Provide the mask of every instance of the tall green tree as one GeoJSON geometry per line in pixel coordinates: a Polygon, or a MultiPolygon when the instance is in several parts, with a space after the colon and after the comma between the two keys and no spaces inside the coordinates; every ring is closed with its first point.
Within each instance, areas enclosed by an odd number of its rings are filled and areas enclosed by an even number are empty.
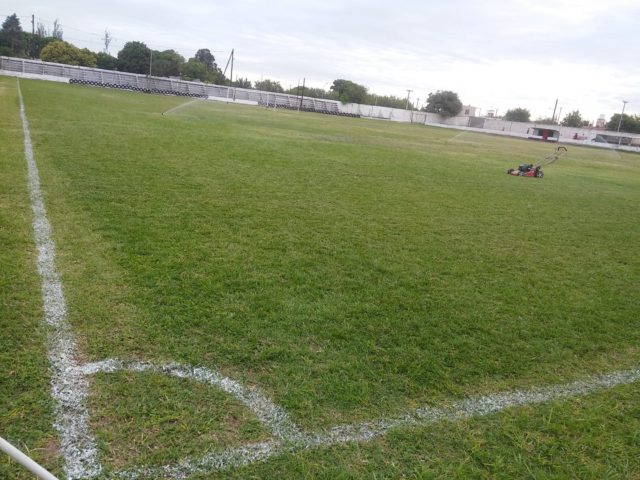
{"type": "Polygon", "coordinates": [[[575,127],[582,127],[584,122],[579,111],[577,110],[571,112],[565,116],[561,123],[562,126],[575,127]]]}
{"type": "Polygon", "coordinates": [[[206,66],[207,70],[211,72],[217,69],[217,65],[215,61],[215,57],[214,56],[209,49],[199,49],[195,54],[194,58],[202,63],[206,66]]]}
{"type": "Polygon", "coordinates": [[[457,115],[462,109],[462,103],[459,98],[457,93],[450,91],[441,91],[439,90],[435,93],[429,93],[426,106],[422,109],[431,113],[436,113],[446,117],[452,117],[457,115]]]}
{"type": "MultiPolygon", "coordinates": [[[[193,58],[189,59],[189,61],[196,61],[202,64],[206,68],[206,73],[201,80],[211,83],[220,84],[227,84],[225,77],[215,61],[215,58],[209,49],[199,49],[193,58]]],[[[187,67],[186,71],[191,74],[195,73],[195,69],[199,71],[198,67],[191,65],[187,67]]]]}
{"type": "Polygon", "coordinates": [[[208,73],[206,66],[202,63],[194,58],[190,58],[187,62],[182,65],[181,70],[181,75],[183,79],[188,80],[197,80],[204,81],[207,79],[208,73]]]}
{"type": "Polygon", "coordinates": [[[525,108],[519,108],[510,109],[505,113],[504,119],[508,121],[523,122],[529,122],[531,114],[529,110],[525,108]]]}
{"type": "Polygon", "coordinates": [[[96,54],[97,67],[101,69],[108,70],[116,70],[118,65],[118,59],[109,54],[105,52],[100,52],[96,54]]]}
{"type": "Polygon", "coordinates": [[[635,115],[633,116],[626,114],[622,115],[622,121],[620,122],[620,114],[614,114],[606,125],[607,130],[618,131],[618,125],[620,124],[620,131],[627,133],[640,133],[640,116],[635,115]]]}
{"type": "Polygon", "coordinates": [[[149,74],[151,51],[143,42],[136,41],[126,42],[123,49],[118,52],[118,69],[125,72],[144,74],[149,74]]]}
{"type": "Polygon", "coordinates": [[[182,65],[185,63],[185,59],[180,54],[173,50],[166,50],[161,52],[157,51],[153,51],[153,57],[151,62],[152,66],[152,75],[165,77],[174,76],[179,76],[182,65]]]}
{"type": "Polygon", "coordinates": [[[87,49],[79,49],[70,43],[60,40],[54,40],[43,48],[40,55],[41,60],[51,62],[72,65],[92,67],[96,67],[97,64],[95,55],[87,49]]]}
{"type": "Polygon", "coordinates": [[[252,87],[251,81],[246,78],[237,78],[232,84],[233,87],[248,89],[251,89],[252,87]]]}
{"type": "Polygon", "coordinates": [[[2,25],[2,29],[0,31],[0,44],[8,47],[8,51],[12,56],[16,56],[18,57],[23,55],[24,44],[23,39],[23,31],[20,24],[20,20],[15,13],[6,18],[2,25]]]}
{"type": "Polygon", "coordinates": [[[344,103],[365,103],[367,96],[367,88],[364,86],[349,80],[343,79],[335,79],[330,89],[334,97],[344,103]]]}
{"type": "Polygon", "coordinates": [[[284,89],[279,82],[268,79],[257,81],[254,82],[254,88],[257,90],[279,93],[284,93],[284,89]]]}
{"type": "Polygon", "coordinates": [[[35,35],[30,34],[26,34],[28,39],[29,51],[29,56],[32,58],[40,58],[42,49],[49,44],[57,40],[52,37],[44,37],[40,36],[36,33],[35,35]]]}

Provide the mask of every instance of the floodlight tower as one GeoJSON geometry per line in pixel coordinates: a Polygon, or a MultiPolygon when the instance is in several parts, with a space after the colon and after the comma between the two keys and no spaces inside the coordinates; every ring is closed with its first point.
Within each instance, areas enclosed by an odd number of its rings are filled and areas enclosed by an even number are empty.
{"type": "MultiPolygon", "coordinates": [[[[627,100],[623,100],[623,106],[619,121],[619,123],[617,129],[618,134],[620,133],[621,125],[626,105],[628,102],[627,100]]],[[[619,139],[618,146],[620,146],[621,142],[621,137],[619,134],[619,139]]]]}

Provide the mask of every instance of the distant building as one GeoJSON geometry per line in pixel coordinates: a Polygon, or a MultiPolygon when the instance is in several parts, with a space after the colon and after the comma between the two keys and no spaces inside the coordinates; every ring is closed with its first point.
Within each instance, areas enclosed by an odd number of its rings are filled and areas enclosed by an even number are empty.
{"type": "Polygon", "coordinates": [[[560,131],[554,129],[543,127],[535,127],[530,129],[532,130],[526,132],[529,134],[528,139],[539,140],[550,142],[558,142],[560,135],[560,131]]]}
{"type": "Polygon", "coordinates": [[[595,128],[605,128],[606,123],[604,114],[601,114],[597,120],[595,126],[595,128]]]}
{"type": "Polygon", "coordinates": [[[478,108],[468,105],[464,105],[461,111],[458,116],[469,117],[473,117],[477,116],[478,112],[478,108]]]}

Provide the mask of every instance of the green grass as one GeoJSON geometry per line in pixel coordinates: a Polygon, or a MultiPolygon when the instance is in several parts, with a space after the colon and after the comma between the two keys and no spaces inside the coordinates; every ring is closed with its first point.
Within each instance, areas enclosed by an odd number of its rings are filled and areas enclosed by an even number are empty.
{"type": "MultiPolygon", "coordinates": [[[[47,207],[57,245],[57,261],[69,307],[69,318],[87,361],[115,357],[188,363],[216,369],[247,385],[257,385],[306,430],[392,415],[417,406],[482,393],[567,381],[589,374],[639,365],[640,201],[640,161],[639,156],[570,146],[568,157],[547,168],[544,180],[508,177],[503,170],[544,157],[553,148],[546,144],[409,125],[199,102],[162,117],[161,113],[186,101],[182,99],[29,81],[21,81],[47,207]]],[[[520,477],[529,461],[538,475],[567,473],[578,463],[580,444],[555,434],[571,453],[564,460],[536,458],[498,438],[503,428],[520,435],[540,427],[546,406],[456,424],[402,432],[365,446],[352,446],[283,457],[265,465],[237,470],[237,475],[281,476],[372,476],[378,467],[387,476],[501,476],[489,461],[465,463],[460,449],[481,437],[491,444],[490,458],[525,456],[512,475],[520,477]],[[442,462],[430,465],[439,448],[449,451],[442,462]]],[[[135,382],[97,380],[92,387],[94,423],[104,456],[116,466],[148,454],[144,447],[125,458],[119,455],[135,428],[163,442],[174,434],[162,433],[132,406],[142,393],[135,382]],[[106,427],[122,413],[107,399],[130,396],[123,409],[133,412],[126,430],[117,432],[106,427]]],[[[23,165],[16,156],[14,187],[21,193],[24,214],[10,238],[29,240],[16,248],[23,261],[11,267],[33,284],[15,290],[31,307],[30,330],[38,332],[39,295],[34,273],[23,165]]],[[[200,433],[210,426],[202,394],[194,393],[191,405],[176,405],[152,392],[144,409],[196,411],[191,427],[200,433]]],[[[588,400],[561,404],[569,416],[584,410],[594,423],[608,414],[588,400]]],[[[192,443],[151,455],[151,464],[198,449],[205,440],[196,434],[192,443]]],[[[253,438],[247,433],[227,431],[228,419],[215,420],[225,442],[253,438]]],[[[157,380],[148,387],[153,392],[176,389],[157,380]]],[[[582,426],[570,421],[567,436],[578,435],[582,426]]],[[[46,376],[44,353],[39,353],[40,376],[46,376]]],[[[619,458],[630,458],[631,445],[625,446],[619,458]]],[[[628,472],[640,473],[637,462],[630,462],[628,472]]],[[[585,470],[585,476],[599,477],[599,470],[585,470]]],[[[601,394],[605,405],[616,394],[601,394]]],[[[626,432],[623,420],[611,427],[626,432]]],[[[7,256],[1,266],[15,262],[15,256],[7,256]]],[[[0,84],[11,90],[13,79],[0,84]]]]}
{"type": "MultiPolygon", "coordinates": [[[[31,224],[32,214],[27,190],[26,163],[24,157],[22,129],[18,108],[18,99],[15,79],[0,78],[0,178],[0,436],[26,452],[38,461],[45,462],[53,469],[57,469],[57,439],[52,426],[53,420],[44,332],[39,279],[35,267],[35,248],[31,224]]],[[[13,463],[5,454],[0,457],[0,478],[29,478],[20,467],[13,463]]]]}

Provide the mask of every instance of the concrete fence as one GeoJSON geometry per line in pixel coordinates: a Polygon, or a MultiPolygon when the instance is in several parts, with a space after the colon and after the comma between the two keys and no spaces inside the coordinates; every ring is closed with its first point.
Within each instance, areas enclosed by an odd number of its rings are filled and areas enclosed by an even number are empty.
{"type": "Polygon", "coordinates": [[[205,97],[232,102],[245,103],[291,109],[296,109],[341,115],[349,113],[340,109],[340,103],[336,101],[269,92],[216,85],[184,80],[77,66],[65,65],[41,61],[0,56],[0,73],[11,74],[28,78],[39,78],[115,88],[120,88],[155,93],[205,97]]]}
{"type": "MultiPolygon", "coordinates": [[[[353,116],[380,119],[399,122],[416,123],[482,131],[525,138],[533,128],[543,127],[533,122],[511,122],[500,119],[463,116],[446,118],[437,114],[378,106],[355,104],[351,103],[343,104],[337,101],[255,90],[208,84],[200,82],[84,67],[59,64],[34,60],[0,56],[0,73],[18,76],[133,90],[146,92],[210,98],[221,101],[259,105],[267,107],[292,109],[339,115],[353,116]]],[[[554,130],[560,130],[560,141],[580,143],[593,143],[604,135],[617,135],[616,132],[609,132],[598,129],[551,126],[554,130]]],[[[627,149],[637,151],[640,146],[640,135],[623,133],[623,144],[628,145],[627,149]]]]}

